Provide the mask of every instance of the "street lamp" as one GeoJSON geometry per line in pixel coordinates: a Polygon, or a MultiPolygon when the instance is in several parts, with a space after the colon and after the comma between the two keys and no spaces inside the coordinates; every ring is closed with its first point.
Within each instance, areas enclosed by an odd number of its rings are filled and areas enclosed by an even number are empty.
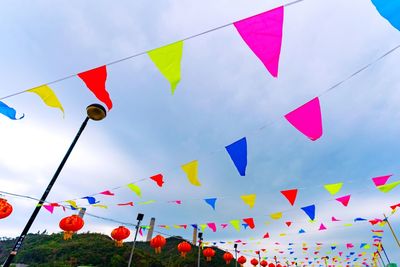
{"type": "Polygon", "coordinates": [[[137,221],[138,221],[136,226],[136,230],[133,243],[128,264],[128,267],[132,266],[131,265],[133,254],[135,248],[135,244],[136,242],[137,236],[140,226],[140,224],[144,217],[144,214],[138,213],[137,217],[137,221]]]}
{"type": "Polygon", "coordinates": [[[13,259],[17,254],[30,228],[37,216],[41,208],[57,179],[60,173],[72,151],[89,120],[99,121],[105,118],[107,114],[106,109],[102,105],[98,104],[90,104],[86,109],[87,115],[73,141],[53,176],[39,201],[34,210],[32,214],[24,228],[21,234],[17,240],[12,250],[3,265],[3,267],[9,267],[13,259]]]}
{"type": "Polygon", "coordinates": [[[197,266],[200,267],[200,257],[201,247],[203,238],[203,234],[204,233],[200,232],[198,234],[199,243],[198,250],[198,259],[197,266]]]}
{"type": "Polygon", "coordinates": [[[235,258],[235,267],[237,267],[237,249],[238,245],[236,244],[234,244],[235,258]]]}

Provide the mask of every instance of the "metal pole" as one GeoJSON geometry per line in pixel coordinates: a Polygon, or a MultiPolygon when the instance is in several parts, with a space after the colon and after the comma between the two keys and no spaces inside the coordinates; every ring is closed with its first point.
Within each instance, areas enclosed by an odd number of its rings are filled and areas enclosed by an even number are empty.
{"type": "Polygon", "coordinates": [[[140,226],[141,220],[142,220],[144,215],[140,213],[139,213],[137,217],[138,222],[136,226],[136,229],[133,243],[129,259],[128,266],[129,267],[131,267],[132,260],[133,254],[135,247],[137,236],[140,226]]]}
{"type": "Polygon", "coordinates": [[[197,266],[200,267],[200,258],[201,248],[203,237],[202,238],[203,234],[202,232],[199,232],[198,235],[199,240],[198,253],[197,266]]]}
{"type": "Polygon", "coordinates": [[[381,255],[378,249],[377,252],[379,256],[380,260],[381,259],[383,266],[385,266],[385,264],[381,255]]]}
{"type": "Polygon", "coordinates": [[[237,244],[234,244],[235,256],[235,267],[237,267],[237,244]]]}
{"type": "Polygon", "coordinates": [[[381,242],[381,247],[383,252],[384,252],[386,258],[389,264],[391,263],[388,257],[388,255],[387,255],[385,250],[381,242]]]}
{"type": "Polygon", "coordinates": [[[396,241],[399,247],[400,247],[400,243],[390,223],[388,219],[385,214],[383,214],[385,219],[384,219],[387,223],[392,233],[392,234],[396,241]]]}
{"type": "Polygon", "coordinates": [[[261,267],[261,263],[260,265],[261,260],[261,256],[260,253],[261,253],[260,250],[258,254],[259,262],[259,267],[261,267]]]}
{"type": "Polygon", "coordinates": [[[80,128],[68,150],[56,171],[47,187],[35,208],[32,214],[16,242],[13,248],[3,265],[3,267],[9,267],[13,259],[17,254],[22,245],[23,242],[29,230],[37,216],[42,206],[51,190],[57,179],[67,160],[71,153],[79,138],[86,126],[89,119],[88,115],[83,122],[80,128]]]}

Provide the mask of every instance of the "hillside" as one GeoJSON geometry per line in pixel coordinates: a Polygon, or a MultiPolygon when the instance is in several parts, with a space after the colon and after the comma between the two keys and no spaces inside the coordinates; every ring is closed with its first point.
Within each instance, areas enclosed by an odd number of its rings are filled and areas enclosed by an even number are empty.
{"type": "MultiPolygon", "coordinates": [[[[72,240],[64,241],[61,233],[48,235],[46,234],[29,234],[26,238],[23,246],[17,256],[15,262],[27,264],[33,267],[65,267],[83,265],[88,266],[111,267],[126,267],[128,262],[130,251],[133,243],[125,243],[122,248],[115,247],[111,238],[105,235],[94,233],[85,233],[74,235],[72,240]]],[[[132,266],[139,267],[190,267],[197,266],[197,247],[192,247],[191,252],[187,255],[185,259],[181,258],[176,248],[178,244],[182,240],[172,237],[167,239],[167,243],[161,254],[155,254],[148,242],[137,242],[134,253],[132,266]]],[[[217,253],[212,262],[207,263],[202,255],[201,258],[201,266],[235,266],[232,261],[230,265],[226,265],[222,259],[223,251],[216,249],[217,253]]],[[[15,239],[0,240],[0,264],[4,261],[10,250],[14,244],[15,239]]]]}

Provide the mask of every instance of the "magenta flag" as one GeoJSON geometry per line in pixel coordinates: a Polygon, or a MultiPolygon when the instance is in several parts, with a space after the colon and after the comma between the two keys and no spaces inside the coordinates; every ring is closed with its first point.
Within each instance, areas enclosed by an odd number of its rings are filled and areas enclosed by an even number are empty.
{"type": "Polygon", "coordinates": [[[279,61],[281,49],[283,27],[284,7],[282,6],[266,12],[241,20],[234,23],[234,25],[244,41],[262,62],[273,77],[277,77],[278,73],[279,61]]]}
{"type": "Polygon", "coordinates": [[[313,141],[317,140],[321,137],[323,132],[322,123],[322,118],[320,105],[319,98],[317,97],[298,108],[285,115],[285,117],[294,127],[313,141]]]}

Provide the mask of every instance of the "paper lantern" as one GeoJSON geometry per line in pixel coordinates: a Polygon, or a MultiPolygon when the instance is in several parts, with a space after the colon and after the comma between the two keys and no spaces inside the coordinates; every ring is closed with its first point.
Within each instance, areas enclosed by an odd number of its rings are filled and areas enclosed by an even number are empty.
{"type": "Polygon", "coordinates": [[[259,262],[258,261],[257,259],[253,258],[250,262],[253,266],[257,266],[259,262]]]}
{"type": "Polygon", "coordinates": [[[275,267],[275,264],[271,263],[267,266],[270,267],[275,267]]]}
{"type": "Polygon", "coordinates": [[[244,263],[246,263],[247,260],[246,257],[242,256],[240,256],[237,261],[242,267],[244,263]]]}
{"type": "Polygon", "coordinates": [[[267,267],[268,266],[268,262],[264,260],[263,259],[260,263],[261,266],[263,267],[267,267]]]}
{"type": "Polygon", "coordinates": [[[150,242],[150,246],[155,249],[155,252],[156,254],[161,253],[162,246],[163,247],[164,247],[166,243],[166,239],[160,235],[158,235],[153,238],[152,238],[150,242]]]}
{"type": "Polygon", "coordinates": [[[12,205],[8,203],[6,199],[4,199],[0,198],[0,219],[6,218],[7,217],[11,214],[13,210],[12,205]]]}
{"type": "Polygon", "coordinates": [[[181,257],[185,258],[187,253],[190,252],[191,248],[191,246],[188,242],[184,241],[180,243],[179,243],[177,247],[179,252],[181,253],[181,257]]]}
{"type": "Polygon", "coordinates": [[[84,226],[84,222],[82,218],[77,215],[73,215],[64,218],[59,222],[59,226],[64,232],[64,240],[67,240],[72,239],[72,234],[80,230],[84,226]]]}
{"type": "Polygon", "coordinates": [[[211,248],[207,248],[203,250],[203,254],[206,258],[207,263],[208,262],[212,260],[212,257],[216,256],[215,255],[215,250],[214,250],[211,248]]]}
{"type": "Polygon", "coordinates": [[[276,266],[277,267],[282,267],[282,265],[278,263],[276,266]]]}
{"type": "Polygon", "coordinates": [[[120,227],[113,229],[111,233],[111,237],[115,240],[115,245],[118,247],[122,247],[123,245],[123,240],[129,237],[130,233],[129,229],[123,226],[120,226],[120,227]]]}
{"type": "Polygon", "coordinates": [[[233,255],[229,252],[225,252],[223,256],[223,258],[226,263],[226,264],[230,264],[231,260],[233,259],[233,255]]]}

